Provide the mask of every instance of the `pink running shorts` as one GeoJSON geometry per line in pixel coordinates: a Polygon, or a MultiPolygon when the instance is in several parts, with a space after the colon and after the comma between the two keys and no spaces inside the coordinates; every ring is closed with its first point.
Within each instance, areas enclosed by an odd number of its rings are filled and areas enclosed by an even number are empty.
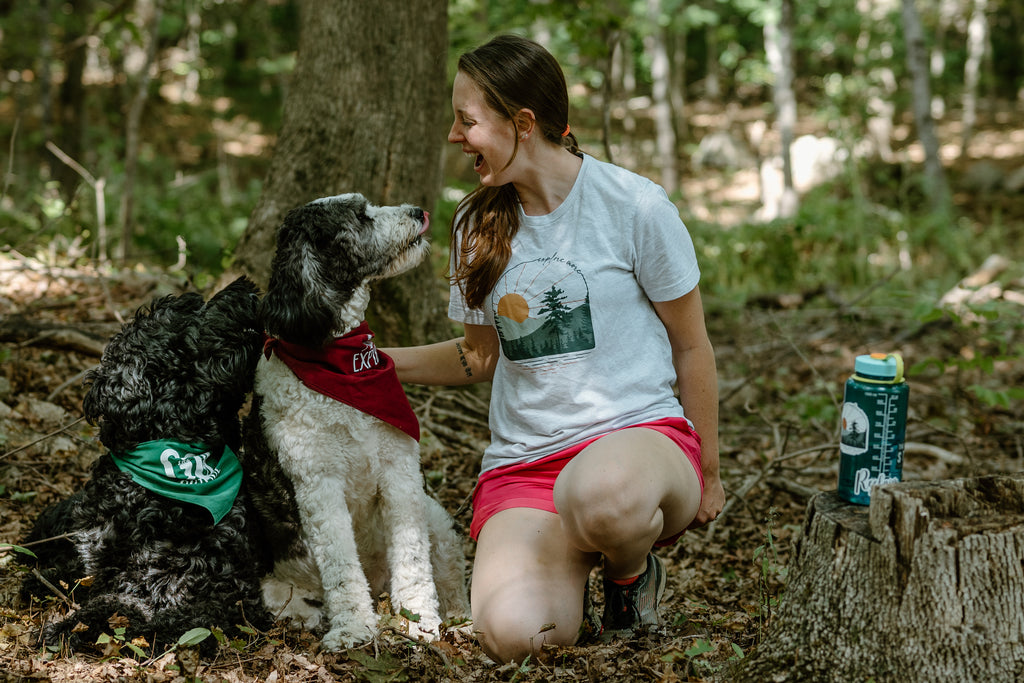
{"type": "MultiPolygon", "coordinates": [[[[510,508],[523,507],[543,510],[557,514],[553,501],[553,488],[556,478],[567,463],[584,448],[601,437],[596,437],[535,461],[496,468],[481,474],[473,493],[473,514],[470,530],[471,539],[476,540],[481,529],[488,519],[499,512],[510,508]]],[[[695,469],[703,492],[704,482],[701,467],[701,440],[684,418],[666,418],[631,426],[653,429],[672,439],[683,451],[695,469]]],[[[674,544],[683,532],[658,542],[655,546],[662,547],[674,544]]]]}

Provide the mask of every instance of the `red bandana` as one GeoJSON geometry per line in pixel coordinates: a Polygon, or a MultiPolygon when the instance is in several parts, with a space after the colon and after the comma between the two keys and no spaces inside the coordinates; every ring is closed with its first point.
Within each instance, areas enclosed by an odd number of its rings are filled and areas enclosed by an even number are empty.
{"type": "Polygon", "coordinates": [[[396,427],[418,441],[420,436],[419,424],[397,376],[393,359],[378,350],[373,343],[373,334],[365,321],[343,337],[336,338],[324,348],[313,348],[270,337],[265,339],[264,352],[267,358],[275,353],[306,386],[313,390],[374,416],[396,427]]]}

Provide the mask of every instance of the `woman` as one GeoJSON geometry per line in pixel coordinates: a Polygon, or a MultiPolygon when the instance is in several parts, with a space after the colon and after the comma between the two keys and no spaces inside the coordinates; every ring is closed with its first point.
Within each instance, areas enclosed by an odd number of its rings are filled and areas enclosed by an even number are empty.
{"type": "Polygon", "coordinates": [[[604,632],[631,633],[636,626],[656,623],[666,573],[651,548],[673,543],[685,530],[714,520],[725,502],[718,471],[716,368],[697,285],[699,274],[691,239],[663,189],[644,178],[580,153],[569,126],[566,84],[560,66],[542,46],[517,36],[501,36],[461,57],[453,91],[454,122],[447,139],[473,158],[481,186],[462,201],[452,228],[452,282],[449,316],[464,325],[464,337],[426,346],[388,350],[404,383],[454,385],[493,380],[490,408],[491,443],[485,451],[476,491],[471,535],[478,541],[471,587],[473,626],[487,655],[501,662],[520,661],[546,644],[574,644],[584,623],[588,574],[602,560],[605,592],[604,632]]]}

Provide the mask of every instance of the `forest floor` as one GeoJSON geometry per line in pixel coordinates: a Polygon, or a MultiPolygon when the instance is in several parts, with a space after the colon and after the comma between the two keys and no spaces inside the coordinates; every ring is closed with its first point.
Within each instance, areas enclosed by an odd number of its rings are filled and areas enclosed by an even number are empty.
{"type": "MultiPolygon", "coordinates": [[[[16,599],[21,570],[12,553],[0,554],[0,681],[290,681],[513,681],[588,680],[724,681],[770,630],[772,614],[784,598],[787,566],[808,500],[817,492],[835,488],[838,464],[838,412],[844,383],[858,353],[897,350],[911,363],[927,359],[961,361],[911,377],[911,405],[904,479],[931,480],[1020,471],[1024,456],[1024,410],[1019,401],[981,400],[968,387],[998,378],[998,387],[1024,387],[1024,360],[996,359],[990,369],[971,360],[1021,345],[1021,325],[980,320],[965,328],[945,318],[923,324],[895,307],[842,306],[822,297],[737,309],[724,302],[706,301],[721,383],[721,469],[729,500],[721,519],[660,553],[670,574],[661,625],[627,640],[560,649],[549,661],[500,666],[488,661],[474,641],[454,632],[430,646],[386,634],[362,648],[336,653],[320,653],[315,635],[278,630],[254,635],[249,643],[222,646],[215,657],[200,660],[174,652],[140,662],[116,641],[94,652],[54,653],[39,645],[36,634],[42,621],[65,608],[57,599],[27,606],[16,599]]],[[[11,252],[0,255],[0,544],[17,543],[42,508],[79,488],[100,448],[93,429],[81,420],[82,374],[97,362],[103,343],[137,307],[159,294],[179,292],[187,285],[180,274],[138,270],[102,272],[87,266],[59,267],[11,252]]],[[[486,440],[486,399],[476,390],[410,388],[410,397],[428,434],[423,441],[423,463],[429,487],[466,532],[470,519],[467,502],[479,464],[479,445],[486,440]]],[[[957,208],[983,222],[991,207],[961,193],[957,208]]],[[[1024,221],[1024,195],[1002,198],[1016,221],[1024,221]]],[[[1008,296],[1000,299],[1019,320],[1021,307],[1008,296]]],[[[1017,144],[1014,164],[1024,167],[1024,144],[1017,144]]],[[[1018,295],[1024,287],[1017,281],[1002,291],[1018,295]]]]}

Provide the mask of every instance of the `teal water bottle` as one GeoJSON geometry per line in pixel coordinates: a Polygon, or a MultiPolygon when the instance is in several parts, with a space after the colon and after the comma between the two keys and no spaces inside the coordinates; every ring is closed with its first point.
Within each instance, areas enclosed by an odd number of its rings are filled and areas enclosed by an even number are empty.
{"type": "Polygon", "coordinates": [[[841,428],[838,494],[842,499],[855,504],[866,505],[870,504],[870,494],[872,486],[901,481],[907,416],[909,390],[903,375],[903,361],[899,354],[886,354],[876,353],[856,357],[854,375],[848,379],[845,386],[841,428]]]}

